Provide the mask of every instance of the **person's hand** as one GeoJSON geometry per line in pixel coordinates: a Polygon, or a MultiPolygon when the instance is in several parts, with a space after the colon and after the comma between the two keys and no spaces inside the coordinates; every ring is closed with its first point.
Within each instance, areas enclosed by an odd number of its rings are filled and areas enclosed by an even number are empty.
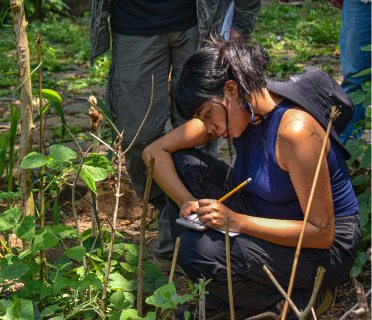
{"type": "Polygon", "coordinates": [[[230,39],[231,41],[235,40],[239,37],[239,33],[235,30],[231,28],[230,31],[230,39]]]}
{"type": "Polygon", "coordinates": [[[225,222],[224,218],[227,216],[230,216],[229,225],[231,231],[236,231],[236,219],[238,214],[231,210],[221,203],[216,200],[208,199],[203,199],[198,201],[199,207],[196,211],[198,215],[199,221],[205,224],[210,227],[217,229],[224,230],[225,228],[225,222]]]}
{"type": "Polygon", "coordinates": [[[192,214],[196,213],[196,211],[199,207],[198,201],[196,200],[194,201],[185,201],[182,205],[180,211],[180,217],[182,217],[186,219],[188,219],[188,216],[192,214]]]}

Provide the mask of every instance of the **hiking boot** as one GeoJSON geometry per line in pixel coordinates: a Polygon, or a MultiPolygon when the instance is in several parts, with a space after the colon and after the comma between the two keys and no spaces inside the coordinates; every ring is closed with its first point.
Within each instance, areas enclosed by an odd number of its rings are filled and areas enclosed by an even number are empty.
{"type": "MultiPolygon", "coordinates": [[[[169,272],[171,271],[172,262],[173,261],[160,258],[155,257],[155,254],[153,257],[153,263],[159,267],[162,271],[169,272]]],[[[187,276],[183,269],[177,264],[176,263],[175,272],[182,274],[183,276],[187,276]]]]}
{"type": "MultiPolygon", "coordinates": [[[[210,309],[206,308],[205,317],[206,320],[215,320],[230,319],[230,311],[229,307],[224,307],[219,309],[210,309]]],[[[190,319],[194,319],[195,311],[199,312],[195,303],[190,301],[180,306],[174,311],[176,320],[184,320],[184,312],[189,310],[190,314],[190,319]]],[[[241,319],[241,320],[245,319],[248,315],[249,311],[247,309],[239,308],[235,308],[235,319],[237,320],[241,319]]],[[[171,313],[167,319],[172,320],[173,316],[171,313]]],[[[196,319],[199,320],[198,314],[196,319]]]]}

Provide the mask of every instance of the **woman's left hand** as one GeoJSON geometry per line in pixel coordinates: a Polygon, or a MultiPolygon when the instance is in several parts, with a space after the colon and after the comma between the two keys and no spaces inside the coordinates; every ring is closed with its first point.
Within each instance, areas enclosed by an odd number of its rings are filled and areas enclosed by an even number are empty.
{"type": "Polygon", "coordinates": [[[196,211],[199,217],[199,221],[205,224],[210,227],[217,229],[224,230],[225,228],[225,222],[224,218],[227,216],[230,217],[229,222],[229,230],[232,231],[238,232],[237,227],[238,226],[237,222],[238,214],[231,210],[221,203],[216,200],[210,199],[202,199],[198,201],[200,207],[196,211]]]}

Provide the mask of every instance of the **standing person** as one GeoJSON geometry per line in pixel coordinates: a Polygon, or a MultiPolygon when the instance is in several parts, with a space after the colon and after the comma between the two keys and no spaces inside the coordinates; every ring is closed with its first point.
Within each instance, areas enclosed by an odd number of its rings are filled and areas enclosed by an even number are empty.
{"type": "MultiPolygon", "coordinates": [[[[358,90],[363,90],[361,84],[366,81],[371,81],[371,73],[360,77],[352,77],[356,74],[371,67],[371,51],[363,51],[361,48],[371,44],[371,0],[330,0],[335,7],[342,9],[342,23],[340,37],[340,48],[341,64],[343,72],[343,80],[341,84],[342,88],[349,94],[358,90]]],[[[361,128],[354,134],[355,129],[354,125],[366,118],[366,107],[361,103],[355,106],[355,112],[353,117],[348,126],[340,136],[342,143],[351,136],[357,139],[362,135],[363,131],[361,128]]]]}
{"type": "MultiPolygon", "coordinates": [[[[231,265],[233,300],[240,317],[251,315],[274,309],[276,304],[283,298],[262,268],[265,264],[283,288],[288,288],[294,257],[313,183],[326,131],[312,115],[294,103],[270,91],[269,81],[265,72],[270,63],[266,50],[251,39],[240,37],[236,41],[226,42],[221,39],[215,39],[188,59],[183,68],[176,90],[176,103],[180,115],[189,121],[164,136],[146,148],[143,153],[143,160],[147,163],[149,154],[156,158],[153,175],[154,179],[167,195],[167,210],[171,219],[173,240],[181,236],[178,262],[191,280],[196,283],[199,278],[212,279],[205,289],[210,293],[206,297],[207,319],[219,319],[229,314],[229,300],[226,264],[225,235],[215,229],[224,230],[224,218],[229,217],[230,231],[241,233],[230,239],[231,265]],[[235,164],[233,168],[193,148],[207,141],[216,139],[221,136],[228,138],[237,151],[235,164]],[[174,221],[180,216],[186,218],[195,212],[201,222],[214,229],[198,231],[179,226],[174,221]],[[222,203],[217,200],[248,178],[252,178],[251,182],[222,203]],[[233,179],[231,185],[226,178],[230,172],[233,179]]],[[[310,300],[318,267],[323,266],[326,270],[321,289],[323,293],[335,296],[335,287],[339,285],[348,277],[358,250],[360,237],[360,222],[358,204],[348,174],[343,153],[345,149],[335,136],[328,139],[305,229],[292,297],[298,309],[304,309],[310,300]]],[[[315,90],[307,97],[308,101],[315,101],[315,90]]],[[[289,319],[296,318],[294,314],[289,314],[289,319]]],[[[184,319],[180,313],[176,319],[184,319]]]]}
{"type": "MultiPolygon", "coordinates": [[[[185,122],[179,115],[175,107],[174,92],[183,64],[197,49],[201,44],[198,40],[206,39],[213,27],[220,31],[231,0],[163,0],[159,1],[141,0],[122,1],[111,0],[112,57],[113,61],[110,68],[105,100],[117,127],[121,132],[125,126],[123,146],[124,151],[133,139],[147,111],[151,97],[151,76],[154,75],[154,97],[151,111],[135,143],[125,155],[126,168],[130,176],[133,187],[139,198],[143,199],[146,182],[146,168],[142,160],[142,150],[162,135],[169,116],[174,129],[185,122]],[[168,96],[168,77],[172,65],[171,109],[169,109],[168,96]]],[[[94,58],[110,48],[110,33],[107,19],[109,14],[109,0],[93,0],[91,17],[90,64],[94,65],[94,58]]],[[[251,33],[261,6],[261,0],[235,0],[234,17],[231,28],[231,36],[251,33]]],[[[159,236],[154,248],[154,255],[160,265],[161,259],[170,266],[174,248],[171,240],[167,216],[161,214],[159,225],[159,236]]],[[[161,211],[165,204],[164,192],[153,182],[149,201],[157,209],[161,211]]],[[[210,153],[217,155],[216,147],[210,153]]],[[[161,266],[164,271],[169,267],[161,266]]]]}

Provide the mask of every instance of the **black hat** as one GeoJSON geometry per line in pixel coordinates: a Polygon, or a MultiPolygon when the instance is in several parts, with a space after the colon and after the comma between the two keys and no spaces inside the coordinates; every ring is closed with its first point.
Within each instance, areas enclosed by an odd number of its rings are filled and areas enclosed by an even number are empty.
{"type": "Polygon", "coordinates": [[[327,73],[319,69],[313,68],[309,68],[302,74],[291,76],[287,82],[281,82],[270,80],[268,82],[268,90],[273,93],[283,97],[293,102],[298,106],[303,108],[311,114],[322,126],[326,130],[330,119],[331,107],[336,106],[341,113],[333,122],[330,134],[331,138],[343,155],[346,160],[351,158],[349,151],[343,145],[339,138],[339,136],[345,129],[353,116],[355,108],[347,94],[337,82],[327,73]]]}

